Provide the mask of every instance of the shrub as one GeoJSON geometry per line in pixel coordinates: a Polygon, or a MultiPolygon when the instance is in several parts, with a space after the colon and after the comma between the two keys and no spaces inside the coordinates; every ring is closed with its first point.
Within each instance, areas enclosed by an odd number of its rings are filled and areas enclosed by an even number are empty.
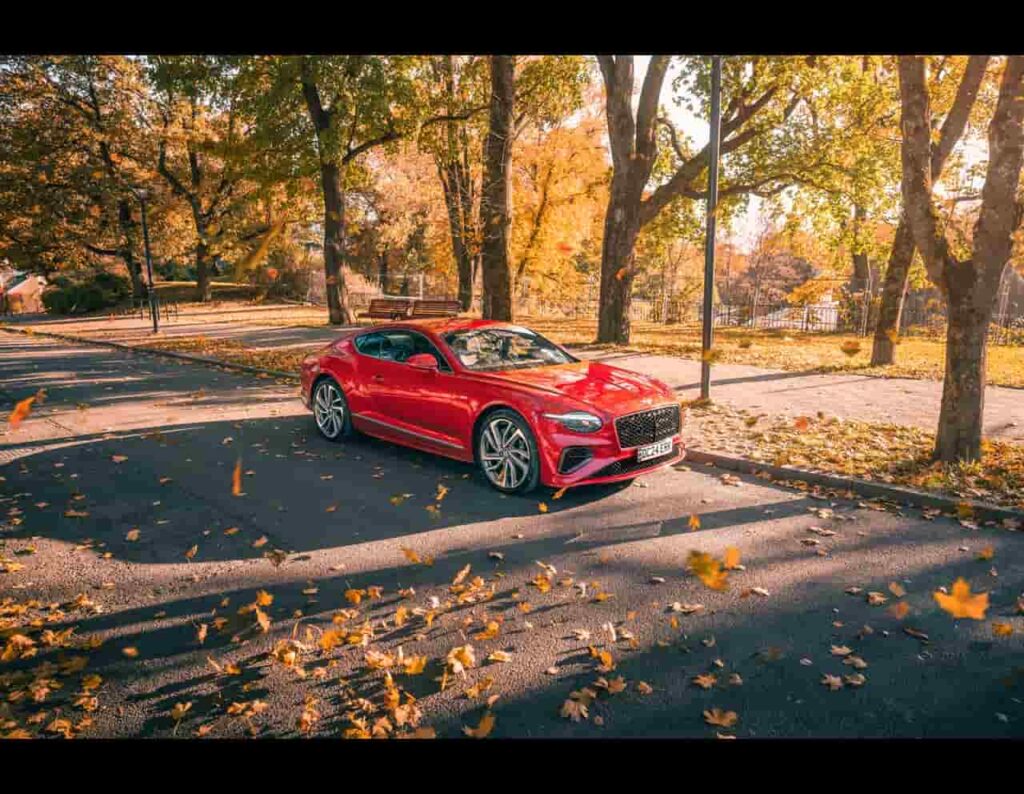
{"type": "Polygon", "coordinates": [[[50,313],[63,315],[72,314],[81,314],[109,308],[123,302],[131,293],[131,283],[126,277],[106,272],[89,273],[77,280],[64,276],[58,277],[44,292],[42,298],[44,306],[50,313]]]}

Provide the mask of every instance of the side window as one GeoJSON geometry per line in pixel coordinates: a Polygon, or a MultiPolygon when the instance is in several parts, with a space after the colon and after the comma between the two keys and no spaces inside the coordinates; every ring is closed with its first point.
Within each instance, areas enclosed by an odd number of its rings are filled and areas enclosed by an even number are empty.
{"type": "Polygon", "coordinates": [[[428,353],[436,357],[440,369],[444,371],[452,371],[446,360],[426,337],[414,332],[400,331],[366,333],[356,338],[354,343],[359,353],[376,358],[402,363],[414,354],[428,353]]]}
{"type": "Polygon", "coordinates": [[[438,362],[439,369],[443,371],[451,371],[450,366],[445,358],[429,340],[423,335],[412,333],[414,344],[414,353],[418,354],[423,353],[427,353],[433,355],[438,362]]]}
{"type": "Polygon", "coordinates": [[[381,359],[383,335],[379,333],[371,333],[357,337],[354,341],[356,349],[362,354],[381,359]]]}

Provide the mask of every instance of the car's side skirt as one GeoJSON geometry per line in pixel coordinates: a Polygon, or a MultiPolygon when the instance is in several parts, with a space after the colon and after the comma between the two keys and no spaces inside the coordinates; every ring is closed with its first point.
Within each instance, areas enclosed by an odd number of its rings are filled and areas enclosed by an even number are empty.
{"type": "Polygon", "coordinates": [[[373,436],[386,440],[464,461],[470,458],[470,454],[463,445],[431,436],[390,423],[365,414],[352,414],[352,420],[361,431],[373,436]]]}

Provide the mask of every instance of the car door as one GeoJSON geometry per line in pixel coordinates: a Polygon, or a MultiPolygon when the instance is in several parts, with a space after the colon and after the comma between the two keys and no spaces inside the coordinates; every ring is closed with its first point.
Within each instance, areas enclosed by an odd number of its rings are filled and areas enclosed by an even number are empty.
{"type": "Polygon", "coordinates": [[[353,346],[356,351],[356,367],[357,375],[355,382],[358,393],[358,403],[350,399],[352,403],[359,405],[359,409],[352,408],[359,415],[374,419],[380,419],[382,411],[380,401],[385,372],[381,358],[387,340],[382,333],[376,331],[359,335],[353,339],[353,346]]]}
{"type": "Polygon", "coordinates": [[[375,404],[383,419],[432,441],[449,450],[466,448],[466,430],[469,414],[468,397],[458,389],[458,379],[447,360],[425,335],[412,330],[398,329],[380,332],[385,338],[381,347],[381,355],[373,384],[375,404]],[[439,365],[438,371],[424,370],[409,366],[406,362],[409,357],[421,353],[433,354],[439,365]]]}

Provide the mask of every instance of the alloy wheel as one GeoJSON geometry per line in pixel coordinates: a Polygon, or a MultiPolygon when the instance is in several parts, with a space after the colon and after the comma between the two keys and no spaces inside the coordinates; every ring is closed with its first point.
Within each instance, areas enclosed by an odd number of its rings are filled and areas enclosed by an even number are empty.
{"type": "Polygon", "coordinates": [[[480,460],[485,474],[491,483],[504,490],[515,490],[529,477],[531,462],[531,454],[529,442],[521,428],[508,418],[498,417],[488,422],[481,434],[480,445],[480,460]]]}
{"type": "Polygon", "coordinates": [[[324,380],[317,388],[314,397],[314,417],[320,431],[329,439],[337,438],[341,434],[345,420],[345,403],[341,393],[337,386],[332,382],[324,380]]]}

